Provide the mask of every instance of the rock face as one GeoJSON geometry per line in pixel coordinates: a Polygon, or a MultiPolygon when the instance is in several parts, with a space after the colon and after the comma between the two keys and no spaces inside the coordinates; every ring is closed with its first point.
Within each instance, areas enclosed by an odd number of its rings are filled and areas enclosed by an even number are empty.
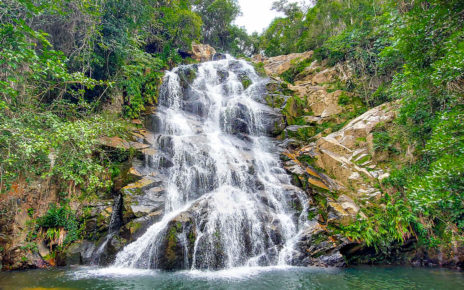
{"type": "Polygon", "coordinates": [[[214,55],[216,54],[216,50],[212,47],[210,45],[204,44],[192,44],[192,48],[191,55],[194,60],[201,62],[213,60],[214,55]]]}
{"type": "Polygon", "coordinates": [[[162,182],[160,178],[149,176],[144,176],[142,179],[134,183],[128,185],[121,190],[123,198],[124,209],[124,213],[126,221],[130,220],[134,216],[138,218],[143,217],[151,213],[162,210],[164,209],[165,197],[165,189],[161,186],[162,182]]]}
{"type": "Polygon", "coordinates": [[[290,89],[296,92],[298,96],[307,100],[308,105],[313,113],[314,116],[320,118],[324,121],[337,118],[339,114],[346,110],[343,106],[340,105],[340,97],[345,94],[349,96],[351,93],[342,91],[341,89],[334,88],[330,85],[338,81],[344,82],[348,80],[352,74],[350,66],[347,64],[342,65],[340,64],[334,67],[326,68],[314,60],[304,71],[297,75],[294,85],[289,85],[290,89]]]}
{"type": "Polygon", "coordinates": [[[308,225],[302,234],[302,237],[297,244],[298,253],[294,256],[293,263],[294,265],[303,266],[317,266],[328,267],[326,266],[335,267],[341,267],[345,266],[345,260],[339,250],[347,243],[347,240],[340,237],[328,236],[326,227],[315,221],[308,225]]]}
{"type": "Polygon", "coordinates": [[[294,77],[294,83],[284,86],[278,77],[301,61],[307,62],[313,53],[309,52],[304,54],[296,54],[266,59],[253,58],[257,62],[261,61],[267,73],[276,79],[268,85],[267,104],[282,109],[290,126],[286,127],[280,137],[284,139],[286,147],[282,155],[285,169],[293,176],[293,183],[306,191],[310,199],[308,218],[312,221],[303,231],[296,247],[293,263],[297,265],[343,266],[346,262],[342,253],[353,244],[339,235],[333,235],[328,226],[348,225],[357,219],[365,217],[358,203],[362,201],[373,202],[381,195],[377,188],[379,180],[388,176],[387,170],[376,167],[374,160],[379,153],[374,151],[372,132],[378,124],[387,124],[395,118],[397,104],[386,104],[361,114],[355,94],[338,88],[338,83],[346,83],[352,77],[352,70],[347,63],[328,68],[315,61],[294,77]],[[338,131],[332,133],[334,124],[338,131]],[[338,124],[345,124],[340,130],[338,124]]]}
{"type": "Polygon", "coordinates": [[[196,239],[196,231],[194,219],[189,212],[183,212],[169,223],[165,232],[164,237],[158,252],[158,255],[154,261],[156,261],[156,267],[167,270],[172,270],[189,269],[192,264],[194,244],[196,239]]]}
{"type": "Polygon", "coordinates": [[[265,71],[267,75],[272,76],[278,76],[289,69],[298,61],[302,61],[312,57],[313,53],[312,51],[302,53],[296,53],[268,58],[265,58],[257,56],[253,58],[253,61],[258,62],[263,62],[265,71]]]}
{"type": "Polygon", "coordinates": [[[311,153],[317,167],[322,168],[326,173],[335,178],[340,186],[339,191],[344,193],[354,198],[376,198],[380,197],[380,193],[375,187],[379,180],[386,177],[387,172],[380,168],[373,162],[376,152],[374,151],[372,130],[380,123],[384,124],[393,121],[396,115],[396,111],[395,104],[389,103],[372,109],[348,123],[346,126],[339,131],[320,138],[316,142],[302,148],[299,154],[311,153]]]}
{"type": "Polygon", "coordinates": [[[360,201],[374,201],[380,198],[381,193],[377,187],[380,180],[389,174],[382,169],[377,167],[374,161],[376,153],[373,149],[372,132],[378,123],[384,124],[392,121],[395,117],[397,104],[391,103],[372,109],[353,120],[340,130],[323,137],[319,137],[316,141],[295,150],[289,150],[283,154],[286,170],[294,176],[297,184],[302,187],[310,193],[319,192],[318,195],[323,198],[327,215],[321,219],[323,223],[347,225],[354,221],[358,215],[364,216],[357,204],[360,201]]]}

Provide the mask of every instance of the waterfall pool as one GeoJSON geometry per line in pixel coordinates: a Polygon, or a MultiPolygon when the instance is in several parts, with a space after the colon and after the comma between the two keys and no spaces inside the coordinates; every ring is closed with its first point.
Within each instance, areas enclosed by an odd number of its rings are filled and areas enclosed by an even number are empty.
{"type": "Polygon", "coordinates": [[[91,268],[85,267],[49,270],[36,270],[0,273],[0,289],[48,288],[87,289],[464,289],[464,273],[452,270],[431,268],[420,268],[388,266],[342,268],[326,268],[268,267],[235,268],[214,272],[191,271],[165,272],[149,270],[106,268],[91,268]]]}

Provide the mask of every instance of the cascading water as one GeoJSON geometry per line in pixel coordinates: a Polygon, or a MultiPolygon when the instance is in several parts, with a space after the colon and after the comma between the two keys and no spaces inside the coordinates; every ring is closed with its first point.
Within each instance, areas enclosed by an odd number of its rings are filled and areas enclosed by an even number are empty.
{"type": "Polygon", "coordinates": [[[272,131],[276,114],[272,109],[261,103],[266,80],[257,75],[251,65],[228,57],[227,59],[180,67],[166,74],[160,94],[158,107],[153,128],[155,135],[153,143],[158,152],[140,169],[148,175],[164,176],[163,181],[165,198],[164,215],[162,219],[150,226],[142,236],[118,253],[114,266],[119,267],[174,269],[215,269],[245,266],[262,266],[286,264],[292,255],[292,247],[304,220],[305,207],[308,203],[303,192],[291,185],[290,178],[282,167],[275,141],[267,136],[267,132],[272,131]]]}

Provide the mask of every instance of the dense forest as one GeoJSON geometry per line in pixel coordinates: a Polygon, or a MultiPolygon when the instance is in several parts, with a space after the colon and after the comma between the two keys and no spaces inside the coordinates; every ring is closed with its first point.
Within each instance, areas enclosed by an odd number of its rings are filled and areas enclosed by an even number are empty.
{"type": "Polygon", "coordinates": [[[79,227],[67,205],[70,188],[79,188],[80,199],[91,199],[111,190],[119,171],[117,158],[98,142],[104,136],[127,137],[133,120],[139,118],[146,108],[157,103],[158,90],[165,71],[183,63],[194,63],[192,59],[181,57],[194,42],[210,44],[219,51],[245,58],[260,53],[268,57],[312,50],[314,54],[311,59],[298,63],[280,77],[288,83],[293,83],[295,77],[315,60],[327,63],[330,67],[342,62],[350,62],[355,67],[355,77],[345,89],[360,95],[366,109],[399,99],[401,107],[393,127],[377,129],[374,137],[379,148],[394,154],[403,149],[413,151],[414,157],[407,160],[392,160],[390,167],[394,169],[382,185],[385,195],[378,205],[366,209],[370,216],[337,230],[349,237],[387,251],[390,246],[414,236],[425,247],[451,246],[464,241],[464,3],[459,0],[321,0],[306,8],[287,0],[276,1],[272,8],[282,13],[262,34],[248,35],[245,29],[233,23],[240,14],[240,7],[235,0],[108,0],[96,1],[58,0],[5,0],[0,3],[0,156],[0,192],[7,195],[19,180],[27,182],[40,179],[55,183],[62,193],[61,205],[51,208],[46,216],[38,219],[37,224],[45,228],[64,227],[69,231],[68,242],[79,239],[79,227]]]}

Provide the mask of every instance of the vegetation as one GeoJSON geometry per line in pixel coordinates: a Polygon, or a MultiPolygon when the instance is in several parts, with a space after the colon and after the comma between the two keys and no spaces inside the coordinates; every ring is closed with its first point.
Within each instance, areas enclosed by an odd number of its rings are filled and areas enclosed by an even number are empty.
{"type": "MultiPolygon", "coordinates": [[[[282,0],[275,3],[275,8],[285,13],[285,17],[276,19],[261,37],[260,48],[269,56],[309,50],[315,50],[314,59],[333,65],[342,62],[349,62],[355,69],[354,91],[362,96],[367,106],[376,106],[388,101],[401,100],[399,116],[392,129],[378,128],[373,135],[377,150],[398,154],[404,149],[392,142],[406,137],[415,157],[412,161],[402,161],[382,185],[385,193],[382,202],[384,206],[373,206],[363,209],[369,218],[342,229],[345,234],[380,248],[389,247],[398,242],[413,237],[427,247],[450,247],[464,238],[464,185],[463,160],[464,156],[463,127],[464,101],[464,2],[456,0],[448,1],[439,0],[401,1],[379,0],[342,0],[316,1],[314,6],[305,11],[297,5],[282,0]]],[[[289,82],[305,67],[301,63],[283,76],[289,82]]],[[[347,98],[340,98],[340,104],[347,104],[347,98]]]]}
{"type": "Polygon", "coordinates": [[[189,50],[191,42],[204,40],[225,50],[239,50],[236,38],[229,38],[231,31],[242,31],[231,24],[240,11],[235,1],[192,1],[186,0],[164,1],[123,1],[119,0],[87,1],[8,0],[0,2],[0,155],[0,193],[9,191],[13,183],[21,179],[52,178],[66,187],[79,187],[90,194],[111,186],[108,169],[112,161],[99,144],[99,139],[104,136],[125,136],[128,128],[124,118],[138,118],[146,105],[156,103],[158,90],[164,70],[182,61],[176,50],[189,50]],[[123,106],[108,110],[108,104],[122,102],[123,106]]]}
{"type": "Polygon", "coordinates": [[[54,241],[57,245],[61,246],[66,245],[78,239],[80,234],[78,223],[76,217],[75,212],[70,209],[69,206],[59,206],[52,204],[49,209],[44,216],[40,217],[37,221],[37,226],[41,229],[46,230],[46,236],[49,240],[54,241]],[[56,241],[60,239],[60,231],[63,231],[64,229],[65,236],[64,240],[60,241],[61,245],[56,241]]]}

